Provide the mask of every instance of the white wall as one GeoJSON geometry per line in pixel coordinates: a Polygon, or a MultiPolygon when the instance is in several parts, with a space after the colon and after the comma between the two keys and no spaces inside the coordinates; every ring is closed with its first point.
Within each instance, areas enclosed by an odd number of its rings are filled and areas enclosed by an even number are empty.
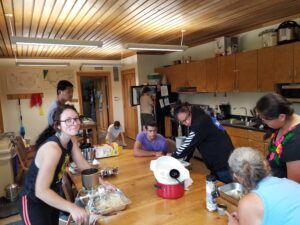
{"type": "MultiPolygon", "coordinates": [[[[7,100],[7,94],[13,94],[11,90],[7,87],[7,83],[6,76],[13,73],[17,77],[28,73],[32,74],[36,74],[37,77],[43,77],[43,69],[48,69],[49,73],[55,71],[68,71],[72,73],[74,77],[74,93],[73,98],[78,100],[78,90],[76,82],[76,74],[80,69],[81,63],[111,63],[120,64],[119,60],[110,61],[84,60],[59,60],[59,62],[69,62],[70,66],[65,69],[54,67],[45,68],[41,67],[19,67],[15,66],[15,59],[0,59],[0,67],[1,71],[0,78],[0,92],[1,102],[4,124],[4,129],[6,132],[11,131],[18,133],[20,125],[18,102],[17,100],[7,100]]],[[[36,90],[27,91],[27,93],[38,92],[43,92],[44,94],[42,107],[45,115],[40,115],[38,108],[30,108],[30,99],[22,99],[21,103],[23,119],[23,124],[26,130],[26,138],[30,138],[34,142],[40,133],[47,125],[47,113],[50,105],[56,97],[56,88],[49,90],[42,90],[37,88],[36,90]]],[[[114,112],[113,119],[118,120],[123,124],[123,108],[121,88],[121,79],[115,83],[113,80],[113,74],[112,77],[113,112],[114,112]]],[[[104,67],[104,70],[108,71],[112,71],[112,67],[104,67]]],[[[25,60],[36,62],[41,61],[45,62],[45,60],[25,60]]],[[[75,107],[79,109],[79,103],[74,103],[75,107]]],[[[83,68],[84,71],[93,70],[90,68],[83,68]]],[[[47,62],[57,62],[57,60],[47,60],[47,62]]],[[[43,82],[43,79],[39,79],[39,82],[43,82]]],[[[25,91],[20,93],[26,93],[25,91]]]]}

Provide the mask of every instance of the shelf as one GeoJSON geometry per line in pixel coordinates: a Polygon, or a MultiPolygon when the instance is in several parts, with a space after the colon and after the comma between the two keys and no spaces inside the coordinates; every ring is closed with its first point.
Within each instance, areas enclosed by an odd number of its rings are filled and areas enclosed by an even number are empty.
{"type": "Polygon", "coordinates": [[[41,94],[41,97],[45,96],[42,94],[44,93],[21,93],[17,94],[8,94],[7,97],[8,100],[23,99],[31,99],[32,94],[41,94]]]}

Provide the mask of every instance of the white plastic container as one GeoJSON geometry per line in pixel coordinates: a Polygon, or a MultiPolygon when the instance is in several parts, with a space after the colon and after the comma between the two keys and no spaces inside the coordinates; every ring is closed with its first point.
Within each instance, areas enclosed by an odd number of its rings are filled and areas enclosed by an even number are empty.
{"type": "Polygon", "coordinates": [[[260,33],[259,36],[261,36],[262,40],[262,47],[269,47],[277,45],[277,33],[275,29],[269,29],[267,30],[266,30],[260,33]]]}

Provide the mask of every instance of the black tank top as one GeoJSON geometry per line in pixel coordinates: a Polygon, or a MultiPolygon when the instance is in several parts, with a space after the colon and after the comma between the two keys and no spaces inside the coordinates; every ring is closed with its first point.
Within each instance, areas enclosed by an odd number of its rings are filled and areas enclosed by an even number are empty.
{"type": "MultiPolygon", "coordinates": [[[[67,149],[64,148],[60,142],[59,138],[54,135],[50,137],[42,144],[52,141],[56,142],[59,146],[62,152],[60,159],[56,168],[52,183],[51,182],[50,188],[54,191],[59,194],[61,193],[61,182],[63,173],[66,171],[66,167],[69,161],[71,154],[72,146],[72,141],[68,142],[67,149]]],[[[36,202],[43,202],[35,196],[35,185],[37,176],[39,169],[36,165],[35,162],[35,158],[34,158],[30,166],[26,176],[22,193],[23,195],[27,195],[30,199],[36,202]]],[[[51,149],[48,150],[51,151],[51,149]]]]}

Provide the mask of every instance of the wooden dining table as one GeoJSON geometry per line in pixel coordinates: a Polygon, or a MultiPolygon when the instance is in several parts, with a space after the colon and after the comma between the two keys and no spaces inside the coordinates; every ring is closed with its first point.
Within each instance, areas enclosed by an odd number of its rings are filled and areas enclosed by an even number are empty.
{"type": "MultiPolygon", "coordinates": [[[[158,158],[154,157],[133,157],[133,150],[123,150],[119,156],[100,159],[100,169],[114,166],[119,168],[119,173],[113,176],[104,178],[117,187],[130,199],[131,203],[127,206],[125,210],[117,212],[115,215],[103,216],[97,220],[97,224],[122,225],[154,225],[158,224],[171,225],[197,224],[210,225],[226,225],[228,222],[227,216],[221,216],[216,212],[209,212],[206,208],[206,199],[205,180],[206,176],[209,172],[204,165],[204,163],[196,159],[191,160],[190,174],[193,182],[189,189],[185,191],[184,196],[178,199],[166,199],[159,197],[156,193],[156,189],[154,185],[156,181],[153,173],[150,169],[150,161],[158,158]]],[[[75,185],[77,190],[81,190],[82,186],[80,173],[76,175],[70,174],[70,176],[75,185]]],[[[228,203],[229,207],[235,207],[228,203]]]]}

